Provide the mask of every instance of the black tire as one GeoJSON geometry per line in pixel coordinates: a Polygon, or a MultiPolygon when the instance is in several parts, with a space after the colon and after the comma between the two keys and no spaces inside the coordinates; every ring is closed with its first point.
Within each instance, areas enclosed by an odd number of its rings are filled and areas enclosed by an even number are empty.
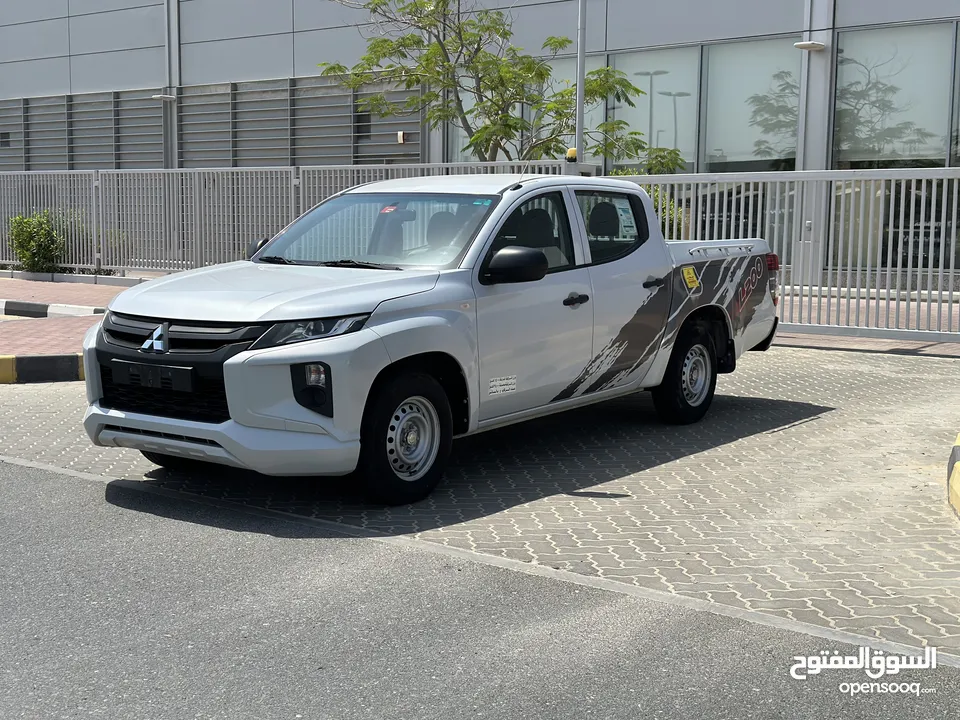
{"type": "Polygon", "coordinates": [[[389,505],[402,505],[422,500],[432,492],[442,478],[452,444],[453,428],[451,408],[446,394],[439,382],[428,374],[413,372],[396,375],[378,387],[369,400],[364,416],[361,432],[361,450],[358,468],[369,501],[389,505]],[[405,464],[405,460],[415,460],[420,439],[424,441],[423,461],[405,464]],[[415,433],[418,442],[408,444],[404,441],[413,435],[400,436],[404,429],[415,433]],[[428,440],[424,427],[434,426],[428,440]],[[435,453],[433,447],[434,437],[436,442],[435,453]]]}
{"type": "Polygon", "coordinates": [[[203,461],[146,451],[141,451],[141,454],[149,461],[168,470],[185,473],[199,470],[209,466],[210,464],[203,461]]]}
{"type": "Polygon", "coordinates": [[[661,420],[667,424],[682,425],[696,423],[702,419],[708,411],[714,397],[717,380],[717,354],[713,337],[707,324],[696,322],[682,329],[674,346],[672,354],[661,384],[652,390],[654,405],[661,420]],[[695,348],[700,348],[705,357],[706,371],[707,375],[705,393],[702,397],[697,393],[692,404],[685,390],[685,365],[695,348]]]}

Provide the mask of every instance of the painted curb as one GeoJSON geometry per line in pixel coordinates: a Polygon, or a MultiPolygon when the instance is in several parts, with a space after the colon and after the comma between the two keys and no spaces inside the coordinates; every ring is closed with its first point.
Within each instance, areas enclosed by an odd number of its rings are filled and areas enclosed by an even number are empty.
{"type": "Polygon", "coordinates": [[[29,318],[64,317],[86,316],[104,314],[106,308],[100,307],[72,305],[53,303],[38,303],[34,302],[0,299],[0,315],[19,316],[29,318]]]}
{"type": "MultiPolygon", "coordinates": [[[[39,274],[13,270],[0,270],[0,278],[8,278],[41,282],[62,282],[132,287],[155,278],[153,274],[141,277],[133,276],[88,275],[64,273],[45,273],[39,274]]],[[[155,276],[160,277],[170,273],[166,271],[156,271],[161,274],[155,276]]]]}
{"type": "Polygon", "coordinates": [[[947,479],[947,499],[956,514],[960,519],[960,436],[958,436],[952,449],[948,464],[947,479]]]}
{"type": "Polygon", "coordinates": [[[84,380],[84,372],[82,358],[82,354],[66,354],[62,355],[44,355],[0,356],[0,384],[27,383],[74,382],[84,380]]]}

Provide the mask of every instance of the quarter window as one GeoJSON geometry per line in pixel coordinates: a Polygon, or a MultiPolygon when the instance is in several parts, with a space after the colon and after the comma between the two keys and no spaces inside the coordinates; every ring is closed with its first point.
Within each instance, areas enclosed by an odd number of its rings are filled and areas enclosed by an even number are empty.
{"type": "Polygon", "coordinates": [[[577,191],[576,196],[585,222],[592,263],[596,264],[610,261],[625,256],[644,243],[649,237],[645,214],[641,202],[628,195],[608,192],[577,191]]]}

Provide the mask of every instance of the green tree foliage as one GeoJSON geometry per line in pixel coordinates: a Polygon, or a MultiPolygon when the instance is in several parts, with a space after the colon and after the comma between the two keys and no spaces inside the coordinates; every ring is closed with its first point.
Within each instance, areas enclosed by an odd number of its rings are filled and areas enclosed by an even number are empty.
{"type": "MultiPolygon", "coordinates": [[[[543,44],[541,56],[535,56],[512,44],[512,20],[501,10],[480,8],[470,0],[335,0],[342,5],[367,11],[373,25],[364,56],[351,68],[338,63],[320,63],[323,74],[360,93],[358,103],[362,111],[385,117],[396,115],[422,116],[432,129],[451,124],[462,129],[469,139],[468,150],[480,161],[545,159],[564,156],[576,128],[576,86],[554,83],[550,62],[571,45],[569,38],[549,37],[543,44]],[[412,92],[404,102],[391,101],[386,91],[398,87],[412,92]]],[[[640,132],[632,131],[625,120],[607,120],[585,132],[585,153],[619,160],[640,158],[647,146],[640,132]]],[[[605,103],[608,97],[625,106],[635,107],[634,98],[642,93],[622,72],[606,66],[588,73],[584,84],[585,105],[588,111],[605,103]]]]}

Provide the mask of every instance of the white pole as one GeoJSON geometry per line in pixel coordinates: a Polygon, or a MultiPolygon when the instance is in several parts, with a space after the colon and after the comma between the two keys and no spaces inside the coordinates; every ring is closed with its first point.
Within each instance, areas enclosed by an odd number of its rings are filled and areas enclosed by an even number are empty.
{"type": "Polygon", "coordinates": [[[576,137],[575,142],[577,163],[584,163],[584,126],[585,80],[586,71],[585,67],[586,35],[586,0],[579,0],[577,73],[576,126],[576,137]]]}

